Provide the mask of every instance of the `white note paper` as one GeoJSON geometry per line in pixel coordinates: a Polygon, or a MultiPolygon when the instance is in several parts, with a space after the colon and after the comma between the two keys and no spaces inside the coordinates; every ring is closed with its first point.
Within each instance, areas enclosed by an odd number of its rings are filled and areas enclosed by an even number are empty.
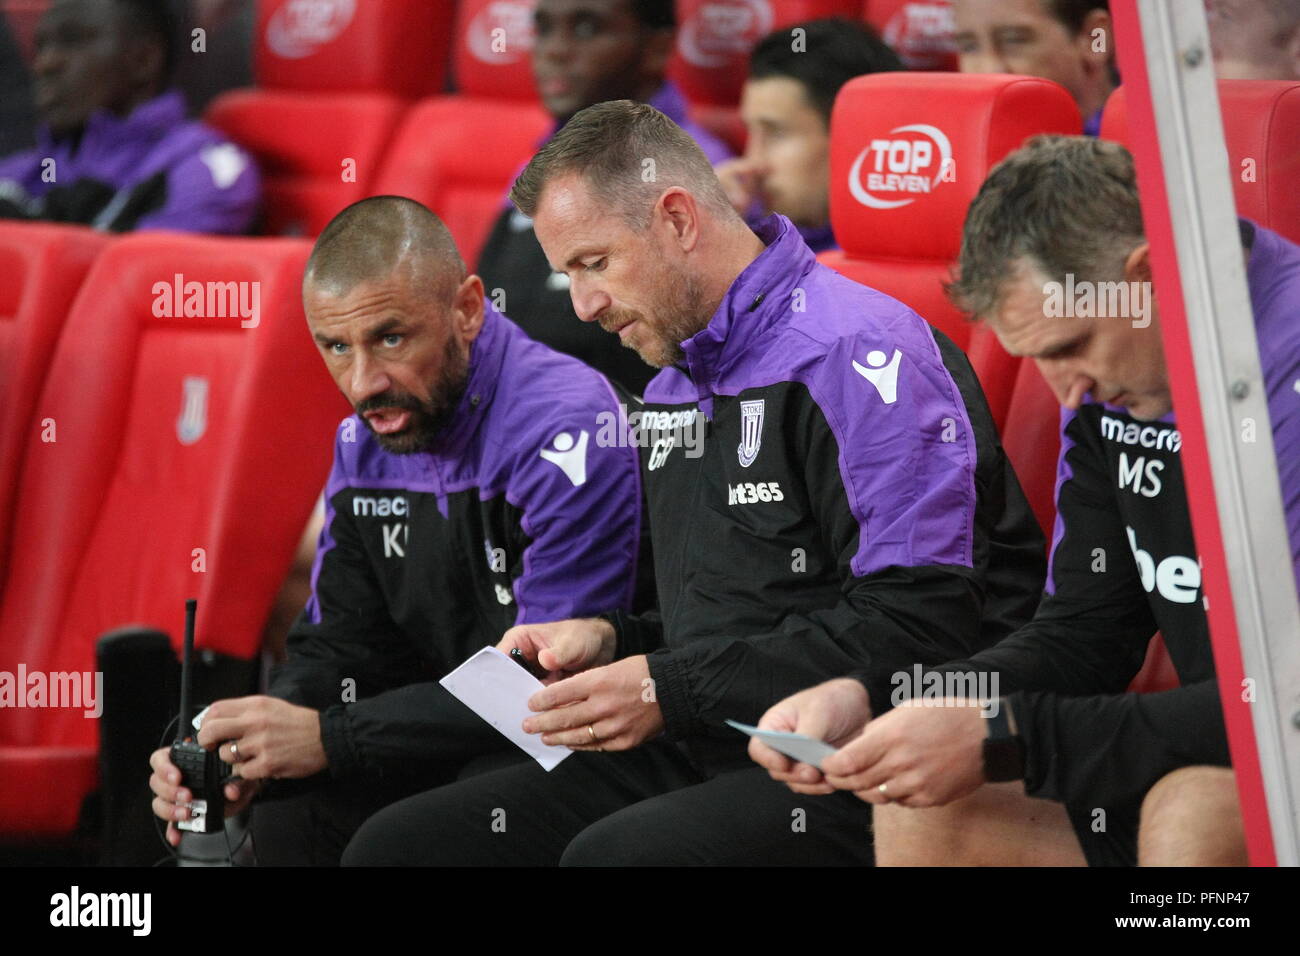
{"type": "Polygon", "coordinates": [[[824,742],[801,734],[766,730],[727,719],[725,723],[737,730],[761,740],[774,750],[798,761],[809,764],[820,769],[822,759],[836,752],[835,748],[824,742]]]}
{"type": "Polygon", "coordinates": [[[527,706],[527,700],[544,687],[539,681],[497,648],[489,646],[478,651],[440,681],[441,685],[492,726],[536,760],[548,772],[573,752],[568,747],[543,745],[541,735],[525,733],[522,729],[522,722],[534,713],[527,706]]]}

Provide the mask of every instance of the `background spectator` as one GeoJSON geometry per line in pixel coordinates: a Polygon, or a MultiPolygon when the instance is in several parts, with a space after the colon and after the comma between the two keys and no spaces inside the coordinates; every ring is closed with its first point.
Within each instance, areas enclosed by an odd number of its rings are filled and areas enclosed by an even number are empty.
{"type": "MultiPolygon", "coordinates": [[[[539,0],[535,12],[535,42],[531,61],[539,95],[556,122],[552,137],[577,111],[604,100],[629,99],[651,103],[685,129],[715,164],[732,153],[720,139],[686,119],[686,101],[665,76],[673,41],[675,19],[672,0],[539,0]]],[[[505,291],[504,311],[533,338],[584,361],[635,394],[639,394],[656,371],[594,324],[581,323],[574,314],[566,276],[553,272],[533,232],[531,219],[507,204],[494,224],[477,266],[489,294],[498,289],[505,291]]]]}
{"type": "Polygon", "coordinates": [[[1300,0],[1208,0],[1206,7],[1211,41],[1217,76],[1228,79],[1300,80],[1300,0]]]}
{"type": "Polygon", "coordinates": [[[720,164],[716,170],[735,208],[752,220],[777,211],[791,219],[814,252],[836,246],[830,225],[829,196],[830,115],[837,94],[846,81],[863,74],[904,69],[899,57],[866,25],[842,19],[825,19],[806,22],[768,34],[754,49],[740,107],[748,136],[744,156],[720,164]]]}
{"type": "Polygon", "coordinates": [[[34,65],[36,105],[42,123],[36,148],[0,161],[0,217],[83,223],[114,232],[153,227],[219,233],[242,233],[253,224],[259,192],[258,172],[246,153],[203,124],[186,121],[183,96],[168,85],[175,59],[173,24],[165,6],[150,0],[55,0],[37,26],[34,65]]]}
{"type": "Polygon", "coordinates": [[[960,71],[975,73],[1010,73],[1042,77],[1062,84],[1078,102],[1088,135],[1098,135],[1102,105],[1118,81],[1114,71],[1114,46],[1107,0],[953,0],[960,71]]]}

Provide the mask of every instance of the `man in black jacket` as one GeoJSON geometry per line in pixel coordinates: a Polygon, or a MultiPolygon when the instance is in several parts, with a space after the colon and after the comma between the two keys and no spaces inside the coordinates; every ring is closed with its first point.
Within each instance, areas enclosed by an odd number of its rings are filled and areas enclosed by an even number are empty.
{"type": "MultiPolygon", "coordinates": [[[[467,272],[444,225],[418,202],[378,196],[344,209],[318,238],[303,281],[307,321],[327,367],[358,413],[340,423],[326,494],[326,518],[312,575],[313,595],[288,637],[288,660],[273,677],[267,695],[218,701],[208,711],[197,740],[221,753],[242,780],[229,793],[234,813],[267,784],[253,814],[254,844],[261,863],[336,863],[345,841],[368,814],[393,799],[455,777],[472,759],[508,748],[506,741],[435,682],[513,625],[636,606],[641,535],[640,488],[635,448],[601,444],[591,423],[622,408],[600,374],[531,340],[485,302],[481,280],[467,272]]],[[[170,821],[187,819],[189,797],[163,749],[153,755],[154,812],[170,821]]]]}
{"type": "MultiPolygon", "coordinates": [[[[816,736],[843,748],[816,768],[791,762],[758,743],[750,745],[754,759],[804,794],[848,790],[877,805],[877,841],[883,863],[1170,865],[1245,864],[1245,850],[1204,609],[1197,549],[1193,539],[1179,454],[1182,440],[1173,416],[1132,158],[1116,144],[1076,137],[1039,137],[994,168],[967,216],[956,295],[976,315],[987,319],[1011,353],[1034,358],[1063,405],[1056,522],[1046,594],[1032,622],[989,650],[910,674],[877,666],[792,696],[764,715],[763,726],[816,736]],[[1159,629],[1182,685],[1156,694],[1125,693],[1159,629]],[[998,687],[1004,697],[983,717],[962,694],[927,692],[959,677],[998,687]],[[1122,289],[1130,308],[1094,313],[1075,304],[1101,288],[1122,289]],[[1068,317],[1055,307],[1066,283],[1076,288],[1068,317]]],[[[1300,427],[1294,384],[1300,376],[1300,335],[1293,317],[1300,298],[1300,248],[1243,220],[1242,241],[1296,568],[1300,579],[1300,427]]]]}
{"type": "Polygon", "coordinates": [[[580,112],[531,162],[512,190],[517,205],[532,216],[551,265],[568,276],[574,309],[661,369],[647,390],[639,424],[652,435],[642,452],[659,601],[657,615],[607,615],[511,629],[500,646],[517,647],[552,673],[523,729],[578,750],[547,774],[534,764],[507,768],[402,801],[367,821],[348,848],[344,863],[609,864],[708,862],[870,863],[869,811],[846,794],[827,802],[797,799],[746,761],[744,738],[723,721],[754,722],[773,701],[796,688],[880,658],[909,665],[985,646],[1029,617],[1042,579],[1042,539],[1000,446],[974,375],[960,351],[905,305],[821,266],[788,219],[772,215],[754,233],[732,208],[706,157],[682,130],[651,106],[616,100],[580,112]],[[656,162],[653,181],[640,176],[646,156],[656,162]]]}

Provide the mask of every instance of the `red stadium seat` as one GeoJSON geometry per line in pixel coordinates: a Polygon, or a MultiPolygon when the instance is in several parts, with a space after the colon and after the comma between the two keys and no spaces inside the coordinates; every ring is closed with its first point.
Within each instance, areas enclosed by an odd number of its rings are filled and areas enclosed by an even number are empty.
{"type": "MultiPolygon", "coordinates": [[[[243,660],[255,657],[269,610],[328,470],[332,433],[347,409],[305,330],[299,286],[309,244],[299,240],[215,239],[159,233],[139,233],[117,239],[99,256],[72,308],[33,414],[56,422],[56,442],[43,442],[28,430],[12,534],[14,562],[0,602],[0,672],[82,673],[95,670],[95,640],[107,630],[130,624],[161,629],[180,642],[185,598],[199,598],[198,645],[243,660]],[[176,283],[204,283],[200,298],[182,286],[181,316],[176,318],[176,283]]],[[[94,781],[98,721],[85,718],[80,709],[12,709],[0,725],[0,779],[24,783],[0,787],[0,834],[61,834],[72,830],[81,800],[94,781]]]]}
{"type": "Polygon", "coordinates": [[[553,123],[548,114],[538,105],[448,95],[423,101],[409,111],[393,141],[372,192],[406,196],[425,204],[442,218],[450,230],[466,263],[475,263],[492,224],[501,209],[507,188],[553,123]]]}
{"type": "Polygon", "coordinates": [[[836,16],[856,19],[860,12],[860,0],[677,0],[677,32],[675,49],[668,73],[692,106],[736,107],[747,74],[748,58],[753,47],[762,37],[776,29],[805,20],[836,16]]]}
{"type": "Polygon", "coordinates": [[[491,100],[506,100],[538,103],[531,65],[531,52],[533,44],[533,11],[537,0],[461,0],[455,28],[454,68],[457,91],[465,95],[491,100]]]}
{"type": "Polygon", "coordinates": [[[263,234],[315,236],[338,210],[371,193],[370,188],[405,103],[392,96],[373,93],[318,95],[291,91],[243,89],[220,95],[208,109],[204,119],[256,156],[263,175],[263,234]]]}
{"type": "Polygon", "coordinates": [[[259,87],[306,92],[382,93],[409,99],[440,92],[445,88],[454,4],[447,0],[384,0],[380,2],[358,2],[354,0],[259,0],[254,53],[255,74],[259,87]]]}
{"type": "Polygon", "coordinates": [[[52,0],[0,0],[0,16],[6,19],[22,56],[27,63],[31,63],[34,53],[35,30],[40,19],[52,0]]]}
{"type": "Polygon", "coordinates": [[[473,265],[503,202],[506,189],[554,123],[537,99],[531,69],[533,0],[467,0],[458,16],[457,67],[459,94],[428,98],[413,106],[403,120],[371,192],[407,196],[428,206],[445,221],[467,263],[473,265]]]}
{"type": "Polygon", "coordinates": [[[822,261],[854,279],[892,295],[909,305],[965,348],[970,337],[969,323],[947,300],[941,287],[959,253],[961,232],[967,209],[991,167],[1033,134],[1048,132],[1078,133],[1081,125],[1077,106],[1063,87],[1038,77],[907,72],[875,74],[853,79],[839,92],[832,115],[830,204],[833,229],[842,249],[822,254],[822,261]]]}
{"type": "MultiPolygon", "coordinates": [[[[1295,241],[1300,242],[1300,169],[1300,81],[1219,80],[1218,91],[1238,214],[1295,241]]],[[[1104,111],[1100,136],[1127,145],[1128,125],[1125,90],[1121,87],[1111,94],[1104,111]]]]}
{"type": "Polygon", "coordinates": [[[937,70],[956,71],[958,67],[954,35],[953,13],[950,0],[865,0],[862,13],[862,18],[875,27],[887,44],[892,47],[909,70],[937,70]]]}
{"type": "Polygon", "coordinates": [[[369,194],[384,149],[410,99],[444,91],[451,43],[454,5],[444,0],[386,0],[382,3],[358,3],[353,0],[265,0],[259,4],[255,55],[256,89],[234,90],[215,99],[204,118],[256,156],[263,170],[264,212],[260,232],[273,235],[315,235],[343,207],[369,194]]]}
{"type": "Polygon", "coordinates": [[[1060,406],[1056,397],[1033,361],[1019,361],[1012,400],[1002,435],[1003,445],[1034,513],[1050,543],[1055,520],[1055,485],[1060,446],[1060,406]]]}
{"type": "Polygon", "coordinates": [[[31,420],[33,409],[69,307],[94,259],[110,239],[104,234],[84,227],[7,221],[0,223],[0,589],[5,576],[14,493],[24,442],[40,431],[40,422],[31,420]]]}

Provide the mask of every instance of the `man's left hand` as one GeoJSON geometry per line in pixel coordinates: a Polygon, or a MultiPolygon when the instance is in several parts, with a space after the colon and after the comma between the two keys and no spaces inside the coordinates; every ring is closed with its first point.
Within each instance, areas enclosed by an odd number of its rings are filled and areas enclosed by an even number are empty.
{"type": "Polygon", "coordinates": [[[246,780],[274,778],[305,778],[325,769],[327,762],[321,739],[319,714],[317,710],[292,704],[278,698],[258,695],[218,701],[208,709],[197,741],[207,749],[219,745],[220,758],[233,765],[234,774],[246,780]]]}
{"type": "Polygon", "coordinates": [[[646,657],[639,655],[589,670],[547,687],[529,699],[529,708],[540,713],[524,721],[523,728],[527,733],[541,733],[543,744],[564,745],[576,750],[623,750],[633,748],[662,731],[664,724],[661,710],[654,694],[646,657]]]}
{"type": "Polygon", "coordinates": [[[935,702],[908,701],[869,723],[861,735],[821,762],[826,781],[838,789],[854,791],[859,798],[874,805],[892,802],[911,807],[929,807],[943,805],[967,795],[986,782],[983,770],[983,743],[987,734],[986,718],[982,714],[980,701],[950,698],[937,707],[935,702]]]}

